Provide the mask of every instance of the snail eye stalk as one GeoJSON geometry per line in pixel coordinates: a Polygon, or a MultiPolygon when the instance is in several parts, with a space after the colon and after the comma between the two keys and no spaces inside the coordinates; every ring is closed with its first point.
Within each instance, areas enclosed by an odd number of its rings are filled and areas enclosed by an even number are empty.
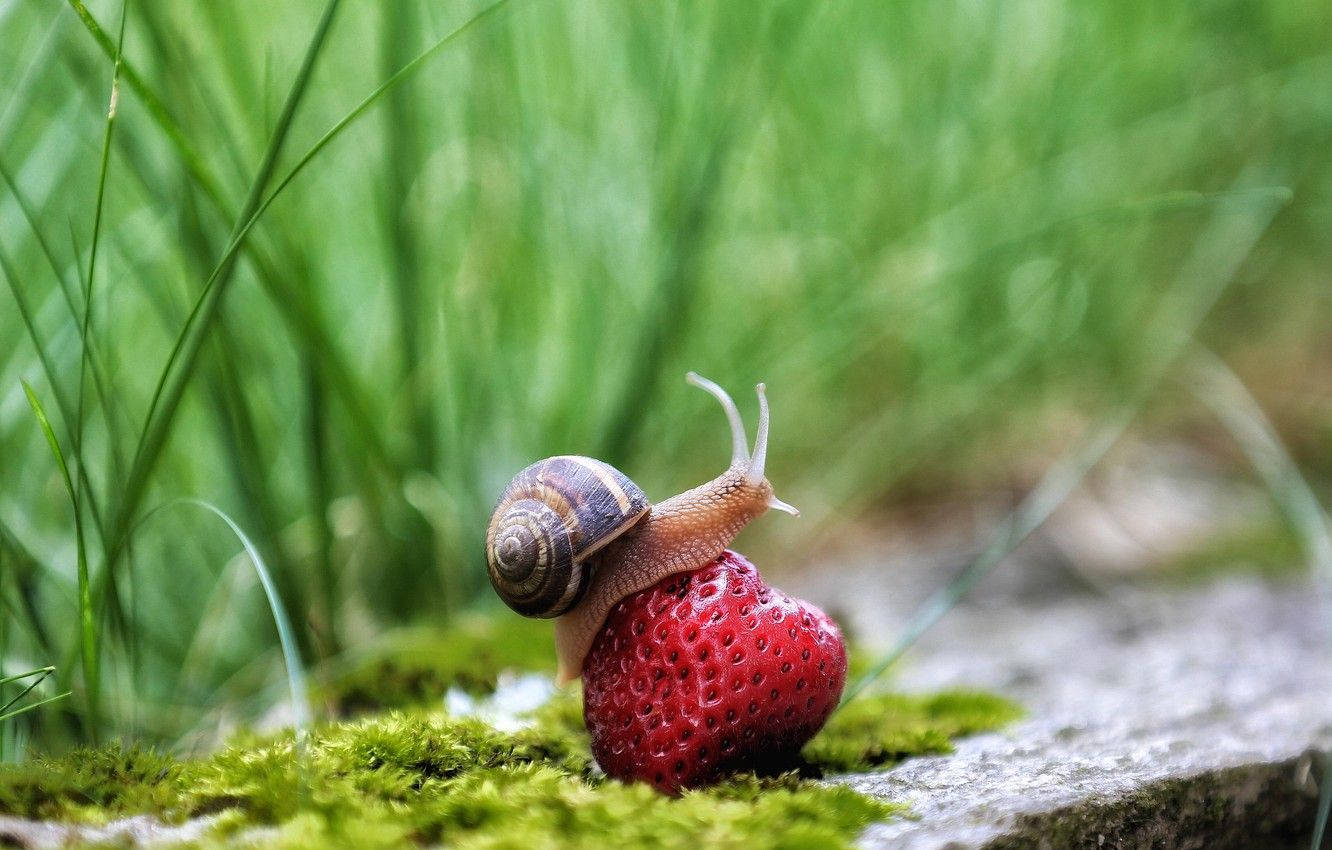
{"type": "Polygon", "coordinates": [[[750,458],[749,468],[744,476],[748,484],[757,485],[763,482],[769,433],[770,413],[763,382],[755,385],[759,404],[759,417],[754,448],[750,458]]]}
{"type": "Polygon", "coordinates": [[[731,467],[742,467],[749,463],[749,455],[746,444],[747,438],[739,412],[734,402],[726,391],[714,382],[691,371],[686,374],[686,382],[704,390],[715,397],[723,407],[731,429],[733,449],[731,467]]]}
{"type": "MultiPolygon", "coordinates": [[[[752,486],[760,486],[765,480],[765,464],[769,438],[770,412],[763,382],[755,386],[759,404],[759,418],[754,449],[751,458],[749,467],[745,475],[746,483],[752,486]]],[[[778,498],[770,490],[767,502],[768,508],[782,511],[794,516],[799,516],[799,510],[778,498]]]]}

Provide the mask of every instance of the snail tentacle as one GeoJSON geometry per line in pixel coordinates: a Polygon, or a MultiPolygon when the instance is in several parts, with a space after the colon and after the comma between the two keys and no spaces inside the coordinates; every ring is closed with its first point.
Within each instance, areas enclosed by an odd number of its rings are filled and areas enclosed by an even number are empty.
{"type": "MultiPolygon", "coordinates": [[[[745,473],[745,482],[751,486],[760,486],[765,480],[765,464],[769,438],[770,412],[765,390],[765,383],[758,383],[756,388],[759,404],[759,417],[754,448],[748,468],[745,473]]],[[[799,510],[775,496],[770,487],[766,503],[769,508],[779,510],[794,516],[799,516],[799,510]]]]}
{"type": "Polygon", "coordinates": [[[774,494],[769,494],[767,505],[770,509],[777,510],[788,514],[792,516],[800,516],[800,512],[798,508],[777,498],[774,494]]]}
{"type": "Polygon", "coordinates": [[[730,425],[733,447],[731,466],[735,467],[743,466],[749,462],[749,455],[747,447],[747,437],[741,417],[735,403],[726,391],[714,382],[691,371],[686,374],[686,382],[707,391],[721,403],[730,425]]]}
{"type": "Polygon", "coordinates": [[[763,383],[758,383],[756,388],[759,404],[759,416],[754,447],[745,476],[746,482],[752,485],[756,485],[763,481],[768,441],[770,414],[763,383]]]}

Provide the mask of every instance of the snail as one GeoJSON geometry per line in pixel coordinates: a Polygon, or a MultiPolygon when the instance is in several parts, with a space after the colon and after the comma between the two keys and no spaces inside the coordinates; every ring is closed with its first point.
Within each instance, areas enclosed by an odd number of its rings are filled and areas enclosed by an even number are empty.
{"type": "Polygon", "coordinates": [[[486,559],[490,580],[499,596],[520,615],[554,619],[559,684],[579,677],[584,657],[611,609],[623,598],[650,587],[670,574],[697,569],[717,557],[747,523],[773,508],[798,516],[798,510],[777,498],[764,474],[769,428],[769,411],[763,383],[756,385],[760,416],[752,454],[736,404],[719,385],[690,371],[685,380],[716,397],[730,422],[733,455],[729,466],[718,478],[653,505],[628,477],[603,461],[581,456],[557,456],[533,463],[515,476],[500,497],[486,533],[486,559]]]}

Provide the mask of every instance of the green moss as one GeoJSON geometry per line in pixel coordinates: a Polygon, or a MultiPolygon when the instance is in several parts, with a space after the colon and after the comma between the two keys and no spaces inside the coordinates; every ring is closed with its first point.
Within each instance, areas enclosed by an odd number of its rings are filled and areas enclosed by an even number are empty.
{"type": "Polygon", "coordinates": [[[393,712],[379,717],[323,727],[302,743],[294,735],[237,741],[208,759],[193,764],[183,772],[179,807],[193,814],[239,807],[255,822],[277,823],[307,809],[333,814],[352,803],[416,805],[426,790],[449,784],[469,771],[538,764],[566,776],[581,778],[590,773],[591,759],[584,742],[560,731],[552,732],[536,727],[510,734],[502,733],[477,720],[449,718],[441,714],[393,712]],[[303,795],[292,790],[309,789],[303,795]]]}
{"type": "MultiPolygon", "coordinates": [[[[451,718],[438,711],[401,711],[319,726],[303,739],[293,733],[240,736],[214,755],[190,760],[114,747],[80,752],[0,770],[0,811],[29,817],[94,822],[143,812],[172,822],[204,814],[219,815],[200,847],[221,847],[243,834],[248,843],[274,847],[391,847],[441,844],[461,848],[562,848],[611,844],[667,848],[763,848],[848,847],[865,825],[901,810],[838,785],[823,785],[790,773],[775,777],[738,776],[715,787],[668,799],[645,785],[628,785],[603,778],[592,766],[578,692],[569,689],[533,714],[532,728],[505,734],[477,720],[451,718]]],[[[926,697],[878,696],[855,701],[839,712],[805,752],[814,772],[878,766],[913,754],[947,751],[951,736],[993,727],[1017,715],[1011,703],[985,694],[948,693],[926,697]]]]}
{"type": "Polygon", "coordinates": [[[803,750],[802,755],[811,766],[822,772],[850,772],[890,766],[909,756],[951,752],[951,738],[1001,727],[1022,715],[1020,708],[1002,697],[978,692],[953,691],[924,696],[888,694],[864,696],[852,701],[834,714],[825,727],[803,750]]]}
{"type": "Polygon", "coordinates": [[[493,692],[499,674],[506,670],[553,671],[555,657],[552,631],[548,622],[514,615],[460,617],[447,628],[416,628],[393,631],[353,657],[341,661],[318,673],[315,694],[337,716],[349,716],[378,710],[438,705],[445,691],[454,686],[476,695],[493,692]]]}
{"type": "Polygon", "coordinates": [[[69,819],[95,822],[122,812],[158,810],[165,807],[173,797],[181,765],[170,756],[143,749],[125,749],[113,746],[93,749],[78,749],[59,758],[36,758],[18,765],[6,765],[0,772],[0,811],[40,819],[69,819]]]}
{"type": "Polygon", "coordinates": [[[576,685],[560,690],[542,706],[528,715],[534,723],[534,733],[551,742],[557,741],[571,750],[590,754],[590,738],[583,719],[583,705],[581,687],[576,685]]]}
{"type": "Polygon", "coordinates": [[[868,822],[899,810],[840,786],[821,786],[790,775],[766,780],[744,775],[712,788],[668,799],[645,785],[626,785],[593,775],[585,737],[570,730],[568,705],[577,698],[565,698],[532,729],[507,735],[476,721],[451,719],[439,714],[391,713],[382,717],[321,727],[302,743],[295,735],[243,737],[212,757],[190,762],[114,748],[73,753],[63,758],[0,771],[3,811],[24,816],[89,821],[147,812],[172,822],[200,814],[224,813],[201,846],[219,846],[256,827],[273,827],[258,842],[273,847],[370,847],[444,843],[456,847],[493,848],[590,846],[613,839],[632,847],[845,847],[868,822]],[[58,779],[54,788],[39,781],[41,770],[58,779]]]}
{"type": "MultiPolygon", "coordinates": [[[[318,817],[308,811],[284,822],[268,843],[275,847],[393,847],[408,844],[442,844],[458,848],[554,848],[600,846],[672,848],[748,848],[845,847],[867,823],[893,814],[898,808],[871,799],[843,787],[824,787],[812,784],[762,787],[753,780],[667,799],[646,786],[581,780],[545,765],[533,764],[471,770],[454,781],[424,788],[410,807],[375,803],[318,817]]],[[[224,846],[231,836],[217,831],[205,846],[224,846]]]]}

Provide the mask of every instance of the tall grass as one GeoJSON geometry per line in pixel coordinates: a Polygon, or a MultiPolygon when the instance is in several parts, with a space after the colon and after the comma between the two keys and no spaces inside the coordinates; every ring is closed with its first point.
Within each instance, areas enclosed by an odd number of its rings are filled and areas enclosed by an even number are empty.
{"type": "MultiPolygon", "coordinates": [[[[214,503],[250,535],[292,617],[293,651],[317,662],[391,623],[439,619],[491,600],[479,557],[491,501],[514,471],[538,456],[571,451],[607,458],[657,497],[696,484],[724,462],[726,433],[677,378],[692,367],[732,387],[767,380],[774,408],[772,479],[806,514],[799,523],[759,523],[741,542],[767,564],[812,559],[835,530],[893,502],[1012,479],[1017,459],[1048,459],[1151,383],[1168,340],[1192,330],[1171,281],[1225,278],[1229,286],[1198,332],[1254,385],[1301,463],[1324,469],[1326,415],[1264,382],[1293,355],[1313,360],[1328,311],[1332,66],[1319,3],[1191,5],[1033,0],[981,8],[951,3],[744,4],[567,2],[130,4],[120,40],[120,1],[0,4],[0,276],[0,424],[0,601],[7,614],[3,669],[55,665],[84,698],[104,680],[103,727],[171,742],[203,723],[243,719],[282,683],[280,639],[247,571],[233,569],[236,540],[185,512],[162,513],[132,539],[129,532],[152,507],[189,494],[214,503]],[[1241,256],[1210,238],[1219,215],[1270,210],[1269,186],[1290,186],[1291,199],[1241,256]],[[18,382],[48,405],[53,436],[66,448],[87,540],[79,547],[63,486],[18,382]],[[80,551],[85,553],[99,674],[81,664],[80,551]],[[120,68],[114,133],[107,119],[107,84],[120,68]]],[[[21,732],[53,743],[83,734],[82,700],[17,717],[21,732]]],[[[1159,427],[1171,427],[1169,398],[1155,397],[1159,427]]]]}

